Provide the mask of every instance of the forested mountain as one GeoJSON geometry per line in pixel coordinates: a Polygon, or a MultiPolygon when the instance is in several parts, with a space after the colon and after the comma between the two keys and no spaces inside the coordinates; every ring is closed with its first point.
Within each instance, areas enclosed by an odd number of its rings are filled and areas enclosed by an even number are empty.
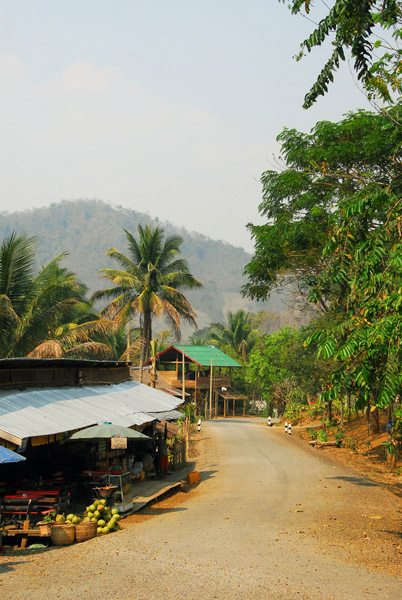
{"type": "Polygon", "coordinates": [[[10,234],[12,230],[32,236],[37,236],[36,254],[39,267],[63,252],[69,253],[62,264],[73,270],[92,292],[108,285],[97,273],[100,268],[112,266],[112,262],[104,253],[113,247],[126,252],[126,240],[124,228],[135,234],[139,223],[162,226],[167,234],[178,233],[183,237],[182,255],[188,261],[191,271],[203,284],[203,288],[186,293],[198,315],[197,323],[201,327],[215,321],[223,321],[228,310],[234,311],[243,308],[254,311],[263,310],[278,313],[284,313],[284,307],[278,296],[274,296],[267,302],[257,304],[241,297],[240,289],[244,281],[242,274],[244,267],[251,257],[243,248],[233,246],[228,243],[211,239],[197,232],[191,232],[168,223],[162,223],[146,214],[120,207],[113,207],[101,201],[95,200],[80,200],[55,203],[45,208],[40,208],[22,212],[0,214],[0,240],[10,234]]]}

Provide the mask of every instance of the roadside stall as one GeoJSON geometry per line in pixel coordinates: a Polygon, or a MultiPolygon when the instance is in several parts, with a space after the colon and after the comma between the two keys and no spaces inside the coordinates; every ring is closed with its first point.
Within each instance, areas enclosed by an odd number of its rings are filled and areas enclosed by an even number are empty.
{"type": "Polygon", "coordinates": [[[79,431],[70,436],[69,441],[98,441],[105,444],[106,448],[106,460],[105,471],[93,473],[98,478],[88,484],[92,484],[93,493],[99,498],[105,498],[109,501],[110,505],[114,506],[122,512],[128,512],[132,507],[131,476],[129,471],[116,472],[116,470],[110,470],[110,451],[119,450],[126,451],[128,440],[150,440],[151,438],[135,430],[125,427],[115,425],[109,422],[105,422],[79,431]]]}

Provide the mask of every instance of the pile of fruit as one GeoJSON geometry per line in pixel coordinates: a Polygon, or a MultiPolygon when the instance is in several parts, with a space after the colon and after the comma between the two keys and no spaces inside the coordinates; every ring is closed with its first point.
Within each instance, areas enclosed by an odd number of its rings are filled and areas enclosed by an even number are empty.
{"type": "Polygon", "coordinates": [[[85,521],[93,521],[97,522],[97,534],[106,534],[120,529],[118,522],[121,518],[117,508],[110,509],[106,506],[106,502],[105,498],[100,500],[95,500],[91,505],[87,507],[82,520],[85,521]]]}
{"type": "Polygon", "coordinates": [[[68,523],[76,525],[80,524],[82,522],[91,521],[97,523],[97,534],[106,534],[120,529],[118,522],[121,518],[117,508],[109,509],[106,505],[106,500],[102,499],[103,500],[96,500],[89,506],[85,510],[83,517],[73,514],[68,514],[66,517],[62,514],[57,514],[54,519],[56,523],[68,523]]]}

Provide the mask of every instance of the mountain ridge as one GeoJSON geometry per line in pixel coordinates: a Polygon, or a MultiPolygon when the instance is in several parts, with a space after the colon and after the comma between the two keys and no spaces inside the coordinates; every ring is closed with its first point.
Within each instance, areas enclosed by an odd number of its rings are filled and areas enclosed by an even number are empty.
{"type": "Polygon", "coordinates": [[[114,266],[112,260],[104,254],[109,249],[114,247],[126,254],[127,248],[124,228],[136,235],[138,224],[162,227],[166,235],[178,234],[184,239],[181,248],[182,255],[187,261],[191,271],[204,285],[200,290],[185,292],[198,315],[197,322],[200,328],[212,322],[224,322],[228,310],[236,311],[240,308],[252,311],[266,310],[272,312],[283,312],[279,296],[275,295],[266,303],[256,303],[241,297],[240,289],[244,282],[243,269],[251,257],[243,248],[234,246],[228,242],[213,239],[196,231],[190,232],[185,228],[152,217],[146,213],[118,206],[113,206],[101,200],[63,200],[46,207],[34,208],[19,212],[0,212],[0,238],[4,238],[14,230],[37,238],[36,253],[37,266],[44,265],[56,256],[64,252],[68,253],[62,264],[77,274],[80,280],[87,285],[91,293],[108,285],[97,273],[101,268],[114,266]]]}

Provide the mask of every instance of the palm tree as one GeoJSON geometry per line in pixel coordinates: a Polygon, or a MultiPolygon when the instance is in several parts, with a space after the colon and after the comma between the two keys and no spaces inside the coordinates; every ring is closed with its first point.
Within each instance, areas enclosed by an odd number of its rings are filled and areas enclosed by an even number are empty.
{"type": "MultiPolygon", "coordinates": [[[[61,254],[35,274],[34,269],[34,247],[37,239],[18,235],[14,232],[0,245],[0,357],[32,356],[45,357],[61,357],[74,345],[81,344],[81,351],[89,350],[91,343],[89,336],[91,330],[107,329],[110,325],[98,321],[95,312],[85,299],[86,287],[77,280],[74,274],[60,267],[59,263],[66,254],[61,254]]],[[[92,351],[97,349],[93,346],[92,351]]]]}
{"type": "Polygon", "coordinates": [[[180,337],[180,325],[182,317],[196,326],[196,315],[189,301],[180,290],[197,288],[202,285],[190,272],[186,261],[179,257],[182,238],[176,234],[165,238],[163,228],[138,225],[138,240],[125,229],[130,254],[126,255],[115,249],[111,249],[106,253],[120,265],[120,269],[106,268],[99,270],[103,277],[113,282],[113,287],[96,292],[93,296],[93,300],[112,299],[102,311],[102,315],[126,322],[135,314],[139,314],[141,332],[144,342],[141,360],[146,361],[149,356],[149,344],[152,338],[152,317],[165,316],[170,323],[176,336],[180,337]]]}
{"type": "Polygon", "coordinates": [[[233,349],[237,356],[242,358],[243,360],[247,360],[247,356],[250,350],[255,343],[260,331],[257,326],[258,320],[258,316],[244,310],[239,310],[233,313],[229,311],[227,315],[228,326],[226,327],[219,323],[215,323],[211,324],[211,332],[210,343],[220,346],[228,346],[233,349]]]}

